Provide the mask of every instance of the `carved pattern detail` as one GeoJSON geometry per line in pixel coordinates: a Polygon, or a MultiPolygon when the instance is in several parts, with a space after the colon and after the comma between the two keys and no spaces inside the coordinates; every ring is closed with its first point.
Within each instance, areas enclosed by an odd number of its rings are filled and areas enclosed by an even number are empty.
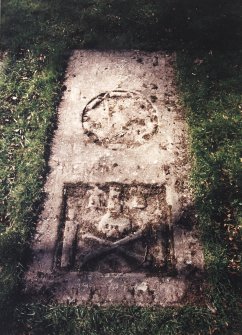
{"type": "Polygon", "coordinates": [[[107,272],[128,272],[137,269],[144,271],[148,269],[164,269],[170,260],[171,237],[169,223],[169,208],[165,199],[165,186],[156,184],[138,184],[132,185],[116,183],[88,184],[81,184],[65,186],[65,210],[63,216],[64,227],[62,237],[62,248],[59,254],[59,266],[63,268],[107,272]]]}
{"type": "Polygon", "coordinates": [[[143,96],[136,92],[120,91],[115,91],[102,93],[90,101],[83,110],[82,117],[82,123],[85,134],[89,137],[90,140],[96,143],[113,149],[131,146],[138,146],[143,144],[149,140],[158,131],[158,119],[156,111],[152,103],[143,96]]]}

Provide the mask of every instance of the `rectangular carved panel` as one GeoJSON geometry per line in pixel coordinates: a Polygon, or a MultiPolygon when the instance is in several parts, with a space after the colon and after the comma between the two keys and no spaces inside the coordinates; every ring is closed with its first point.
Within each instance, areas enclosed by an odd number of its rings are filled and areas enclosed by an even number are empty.
{"type": "Polygon", "coordinates": [[[84,271],[117,272],[125,273],[135,271],[147,272],[164,271],[171,266],[172,257],[171,228],[169,224],[170,209],[166,202],[165,186],[157,184],[142,184],[100,183],[96,184],[88,183],[82,183],[74,185],[66,185],[64,191],[63,214],[56,266],[60,268],[84,271]]]}

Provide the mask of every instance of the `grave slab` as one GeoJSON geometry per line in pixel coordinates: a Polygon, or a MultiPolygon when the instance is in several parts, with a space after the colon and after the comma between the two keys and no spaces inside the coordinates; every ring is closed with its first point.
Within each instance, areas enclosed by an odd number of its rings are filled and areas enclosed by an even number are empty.
{"type": "Polygon", "coordinates": [[[54,135],[49,163],[50,171],[45,185],[46,199],[42,213],[37,224],[36,234],[32,245],[33,260],[26,275],[26,294],[62,303],[91,304],[103,305],[118,304],[148,306],[163,306],[180,305],[189,300],[203,271],[204,261],[202,248],[197,235],[192,193],[188,181],[190,170],[187,127],[176,90],[174,69],[175,55],[162,52],[153,53],[136,51],[106,52],[75,50],[70,58],[66,72],[63,97],[58,110],[58,126],[54,135]]]}

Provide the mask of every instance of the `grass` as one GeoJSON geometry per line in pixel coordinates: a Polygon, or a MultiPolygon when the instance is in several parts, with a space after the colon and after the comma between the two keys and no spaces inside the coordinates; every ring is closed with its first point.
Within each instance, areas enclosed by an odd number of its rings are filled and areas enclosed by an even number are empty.
{"type": "Polygon", "coordinates": [[[49,307],[38,305],[33,306],[28,306],[21,310],[21,314],[18,314],[20,321],[19,325],[23,324],[26,330],[26,323],[31,324],[31,328],[34,333],[39,335],[43,334],[53,334],[64,335],[69,334],[107,335],[116,334],[125,335],[161,334],[194,334],[195,328],[199,326],[201,330],[200,334],[209,334],[214,328],[211,316],[206,309],[186,307],[178,310],[169,308],[161,310],[155,309],[127,308],[119,307],[107,309],[102,309],[95,307],[90,309],[70,306],[57,307],[55,306],[49,307]],[[34,317],[37,313],[38,318],[34,317]]]}
{"type": "MultiPolygon", "coordinates": [[[[239,285],[241,281],[241,259],[240,255],[241,247],[241,204],[239,188],[241,184],[240,172],[241,168],[241,93],[238,88],[242,79],[241,60],[242,51],[223,51],[187,53],[178,54],[178,73],[184,102],[188,110],[187,117],[190,129],[193,159],[193,168],[192,183],[196,198],[196,205],[199,217],[199,224],[204,246],[209,287],[207,291],[210,301],[219,315],[226,318],[229,325],[228,334],[233,321],[236,329],[241,329],[241,324],[239,325],[239,306],[235,299],[241,292],[239,285]]],[[[221,330],[221,334],[226,333],[226,330],[221,330]]]]}
{"type": "Polygon", "coordinates": [[[7,63],[0,77],[0,131],[1,155],[0,176],[1,180],[0,209],[0,333],[15,334],[21,328],[21,334],[136,334],[241,334],[238,296],[240,292],[241,262],[239,255],[241,249],[239,229],[241,224],[239,188],[241,131],[239,123],[242,107],[240,86],[242,77],[241,62],[241,19],[242,13],[240,1],[212,0],[208,1],[174,0],[153,1],[137,0],[73,0],[67,1],[8,0],[3,3],[0,48],[8,51],[7,63]],[[87,48],[144,49],[149,50],[164,49],[175,50],[177,54],[177,75],[190,129],[193,169],[192,182],[196,197],[196,203],[200,229],[204,245],[207,273],[207,307],[188,306],[180,309],[154,309],[112,307],[108,309],[67,306],[47,306],[35,304],[25,305],[20,294],[23,273],[28,260],[29,246],[43,198],[42,188],[48,171],[47,164],[53,131],[56,125],[56,109],[61,96],[62,79],[68,56],[72,48],[87,48]]]}

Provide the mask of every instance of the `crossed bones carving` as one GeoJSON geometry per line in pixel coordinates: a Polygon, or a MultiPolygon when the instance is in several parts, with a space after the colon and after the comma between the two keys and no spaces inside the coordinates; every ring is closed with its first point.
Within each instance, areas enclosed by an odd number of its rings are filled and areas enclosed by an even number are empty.
{"type": "Polygon", "coordinates": [[[129,257],[134,259],[141,264],[145,263],[147,255],[147,246],[146,248],[145,255],[143,256],[137,254],[129,251],[122,247],[124,246],[131,242],[133,242],[137,240],[142,238],[144,235],[144,229],[140,229],[140,230],[115,242],[111,242],[100,238],[88,233],[83,235],[82,237],[83,239],[92,240],[97,242],[100,244],[100,248],[87,254],[88,255],[84,256],[79,265],[81,270],[87,263],[88,263],[97,258],[105,255],[108,253],[115,252],[113,251],[118,251],[124,254],[129,257]]]}

